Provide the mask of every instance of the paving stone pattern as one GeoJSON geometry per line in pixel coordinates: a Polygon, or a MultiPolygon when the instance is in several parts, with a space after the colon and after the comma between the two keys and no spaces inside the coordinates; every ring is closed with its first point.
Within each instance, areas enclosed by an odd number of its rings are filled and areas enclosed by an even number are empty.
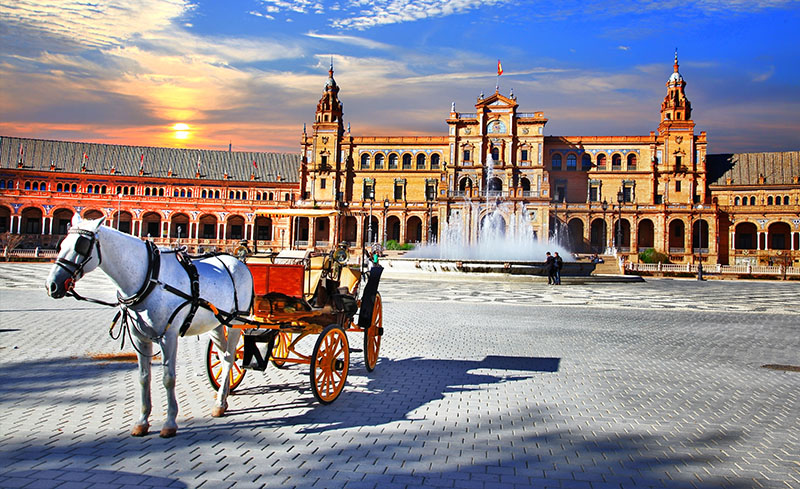
{"type": "MultiPolygon", "coordinates": [[[[214,395],[206,379],[204,359],[207,338],[180,339],[178,373],[179,433],[167,441],[156,436],[166,412],[158,365],[153,371],[153,434],[139,439],[127,435],[138,410],[134,363],[94,361],[92,353],[118,353],[120,345],[106,334],[114,310],[68,299],[50,300],[42,288],[49,266],[0,263],[0,488],[121,488],[136,487],[209,488],[405,488],[428,487],[473,488],[800,488],[800,373],[760,368],[765,364],[800,365],[800,284],[780,282],[653,280],[648,282],[549,286],[540,282],[386,277],[381,286],[386,330],[377,369],[367,374],[361,351],[352,352],[349,382],[340,398],[328,407],[314,403],[306,366],[248,373],[224,418],[209,417],[214,395]]],[[[91,296],[112,297],[112,287],[99,271],[82,280],[78,289],[91,296]]],[[[361,349],[361,335],[350,334],[351,349],[361,349]]]]}

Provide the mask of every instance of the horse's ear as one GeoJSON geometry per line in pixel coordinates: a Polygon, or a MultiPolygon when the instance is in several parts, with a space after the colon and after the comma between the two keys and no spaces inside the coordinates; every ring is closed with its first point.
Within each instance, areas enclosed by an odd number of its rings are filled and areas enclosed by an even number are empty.
{"type": "Polygon", "coordinates": [[[74,227],[78,225],[82,220],[79,213],[74,213],[71,222],[71,227],[74,227]]]}
{"type": "Polygon", "coordinates": [[[102,226],[105,220],[105,217],[102,217],[92,221],[92,228],[96,230],[101,226],[102,226]]]}

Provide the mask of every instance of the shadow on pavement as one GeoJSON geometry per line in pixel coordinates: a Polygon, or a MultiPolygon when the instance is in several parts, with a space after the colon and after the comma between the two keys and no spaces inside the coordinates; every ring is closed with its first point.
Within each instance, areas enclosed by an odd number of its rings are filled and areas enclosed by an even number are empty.
{"type": "Polygon", "coordinates": [[[0,476],[0,482],[3,487],[55,487],[61,484],[73,487],[167,487],[178,489],[189,487],[177,479],[157,476],[149,476],[129,472],[91,469],[85,469],[77,470],[64,468],[63,469],[25,470],[7,473],[0,476]]]}

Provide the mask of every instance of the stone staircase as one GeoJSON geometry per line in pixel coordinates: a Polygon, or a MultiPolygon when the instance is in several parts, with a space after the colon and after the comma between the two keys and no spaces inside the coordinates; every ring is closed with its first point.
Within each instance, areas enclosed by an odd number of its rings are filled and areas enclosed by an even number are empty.
{"type": "Polygon", "coordinates": [[[601,255],[601,257],[604,261],[604,263],[597,263],[594,270],[591,275],[622,275],[618,262],[617,258],[612,255],[601,255]]]}

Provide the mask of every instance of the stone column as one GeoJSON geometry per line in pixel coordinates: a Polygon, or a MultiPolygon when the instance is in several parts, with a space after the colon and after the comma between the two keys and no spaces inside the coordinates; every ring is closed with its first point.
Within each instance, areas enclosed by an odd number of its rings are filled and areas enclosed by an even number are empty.
{"type": "Polygon", "coordinates": [[[761,237],[763,233],[758,231],[757,232],[757,250],[762,250],[761,243],[761,237]]]}

